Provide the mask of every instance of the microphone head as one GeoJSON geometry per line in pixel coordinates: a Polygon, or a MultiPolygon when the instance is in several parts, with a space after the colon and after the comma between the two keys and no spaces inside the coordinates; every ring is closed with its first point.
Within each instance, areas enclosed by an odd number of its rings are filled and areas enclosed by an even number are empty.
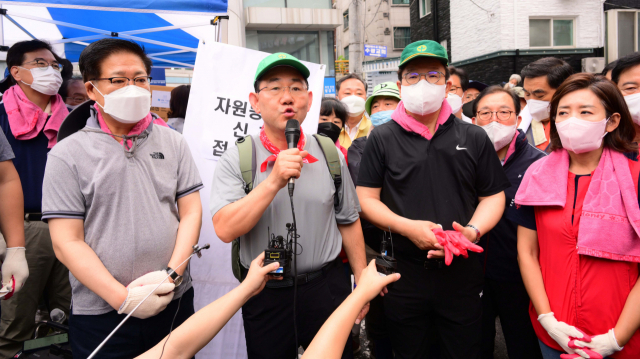
{"type": "Polygon", "coordinates": [[[294,119],[291,119],[287,121],[287,122],[285,130],[285,134],[291,131],[297,131],[299,134],[300,130],[300,124],[298,120],[294,119]]]}
{"type": "Polygon", "coordinates": [[[285,136],[288,144],[288,148],[292,148],[296,147],[300,138],[300,124],[297,119],[288,120],[285,129],[285,136]]]}

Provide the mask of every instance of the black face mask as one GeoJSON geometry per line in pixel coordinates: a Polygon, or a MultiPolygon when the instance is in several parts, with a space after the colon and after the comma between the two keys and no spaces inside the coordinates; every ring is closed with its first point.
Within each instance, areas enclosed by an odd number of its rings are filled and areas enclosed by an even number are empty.
{"type": "Polygon", "coordinates": [[[342,129],[335,124],[330,122],[321,122],[320,124],[319,122],[317,133],[319,134],[323,134],[329,137],[333,142],[337,141],[342,129]]]}

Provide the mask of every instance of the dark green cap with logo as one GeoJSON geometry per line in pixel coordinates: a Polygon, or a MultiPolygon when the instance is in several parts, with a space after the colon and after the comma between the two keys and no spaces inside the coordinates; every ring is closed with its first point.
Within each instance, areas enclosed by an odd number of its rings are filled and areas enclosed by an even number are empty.
{"type": "Polygon", "coordinates": [[[277,66],[290,66],[294,68],[300,72],[306,80],[309,77],[310,73],[309,69],[293,56],[285,53],[275,53],[265,57],[259,64],[255,76],[254,81],[256,81],[269,70],[277,66]]]}
{"type": "Polygon", "coordinates": [[[374,87],[372,95],[366,100],[365,107],[366,112],[371,116],[371,108],[372,104],[376,97],[393,97],[401,100],[399,88],[395,82],[385,82],[381,83],[374,87]]]}
{"type": "Polygon", "coordinates": [[[444,47],[437,42],[430,40],[420,40],[407,45],[402,52],[399,66],[403,66],[408,62],[419,57],[428,57],[437,59],[441,61],[445,67],[448,66],[448,56],[444,47]]]}

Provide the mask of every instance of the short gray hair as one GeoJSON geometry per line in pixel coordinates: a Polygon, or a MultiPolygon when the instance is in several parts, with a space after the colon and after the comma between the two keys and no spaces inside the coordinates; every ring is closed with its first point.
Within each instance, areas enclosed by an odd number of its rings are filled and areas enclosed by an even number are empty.
{"type": "Polygon", "coordinates": [[[512,79],[516,79],[518,83],[520,83],[522,79],[520,75],[516,74],[512,74],[509,79],[510,82],[512,79]]]}

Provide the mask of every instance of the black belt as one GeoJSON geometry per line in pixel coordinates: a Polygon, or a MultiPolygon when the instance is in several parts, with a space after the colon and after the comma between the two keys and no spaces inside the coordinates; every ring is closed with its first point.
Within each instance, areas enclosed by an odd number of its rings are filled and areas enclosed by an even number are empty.
{"type": "MultiPolygon", "coordinates": [[[[335,264],[336,261],[342,262],[339,257],[335,260],[330,262],[319,270],[311,272],[300,274],[297,275],[297,285],[303,285],[313,281],[325,275],[329,271],[331,266],[335,264]]],[[[284,278],[281,280],[271,280],[266,283],[266,288],[279,288],[292,287],[294,284],[294,276],[289,276],[284,278]]],[[[241,271],[241,277],[242,281],[245,279],[248,273],[248,269],[241,265],[240,267],[241,271]]]]}
{"type": "Polygon", "coordinates": [[[25,213],[24,219],[28,222],[31,221],[41,221],[42,219],[42,213],[25,213]]]}

